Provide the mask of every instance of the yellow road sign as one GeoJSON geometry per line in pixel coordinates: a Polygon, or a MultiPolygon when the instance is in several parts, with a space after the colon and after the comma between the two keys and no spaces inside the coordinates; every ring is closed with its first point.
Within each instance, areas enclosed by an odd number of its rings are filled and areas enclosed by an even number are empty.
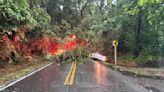
{"type": "Polygon", "coordinates": [[[112,44],[114,46],[118,46],[118,40],[114,40],[112,44]]]}

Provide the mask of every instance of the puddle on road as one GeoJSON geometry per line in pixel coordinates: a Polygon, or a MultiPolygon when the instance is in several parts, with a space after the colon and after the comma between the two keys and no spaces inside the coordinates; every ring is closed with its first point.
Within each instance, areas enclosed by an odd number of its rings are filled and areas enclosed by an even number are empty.
{"type": "Polygon", "coordinates": [[[154,87],[144,87],[150,91],[148,92],[163,92],[154,87]]]}

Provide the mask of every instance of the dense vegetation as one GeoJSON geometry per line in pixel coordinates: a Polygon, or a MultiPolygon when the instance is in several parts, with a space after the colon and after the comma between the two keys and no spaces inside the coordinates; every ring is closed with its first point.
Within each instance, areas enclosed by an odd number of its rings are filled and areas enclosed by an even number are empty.
{"type": "MultiPolygon", "coordinates": [[[[48,44],[54,43],[54,40],[67,42],[68,36],[73,34],[77,35],[80,45],[86,45],[86,47],[80,46],[86,49],[79,48],[78,53],[75,48],[76,54],[80,54],[80,51],[83,51],[88,54],[94,51],[98,50],[111,57],[113,52],[112,41],[117,38],[119,42],[118,50],[119,56],[124,57],[130,57],[136,62],[143,65],[148,64],[157,65],[161,64],[164,54],[164,1],[162,0],[0,0],[0,59],[2,64],[7,61],[14,62],[19,58],[23,56],[37,56],[43,54],[47,54],[48,44]]],[[[83,55],[80,56],[73,54],[77,57],[82,57],[83,55]]],[[[73,55],[67,53],[63,55],[73,55]]]]}

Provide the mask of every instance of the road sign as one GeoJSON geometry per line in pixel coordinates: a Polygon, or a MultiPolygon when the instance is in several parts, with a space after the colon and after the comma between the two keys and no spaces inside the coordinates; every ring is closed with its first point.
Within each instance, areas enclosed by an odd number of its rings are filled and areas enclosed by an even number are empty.
{"type": "Polygon", "coordinates": [[[118,46],[118,40],[114,40],[112,44],[114,46],[118,46]]]}
{"type": "Polygon", "coordinates": [[[112,44],[114,47],[114,55],[115,65],[117,65],[117,52],[118,40],[114,40],[112,44]]]}

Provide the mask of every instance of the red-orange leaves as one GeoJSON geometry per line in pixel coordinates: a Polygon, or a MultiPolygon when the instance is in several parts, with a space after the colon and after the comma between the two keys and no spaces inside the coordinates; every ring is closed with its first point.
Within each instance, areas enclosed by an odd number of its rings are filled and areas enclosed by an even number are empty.
{"type": "Polygon", "coordinates": [[[64,46],[66,51],[67,50],[70,51],[68,50],[73,50],[76,46],[76,42],[74,41],[69,41],[71,42],[67,42],[64,46]]]}

